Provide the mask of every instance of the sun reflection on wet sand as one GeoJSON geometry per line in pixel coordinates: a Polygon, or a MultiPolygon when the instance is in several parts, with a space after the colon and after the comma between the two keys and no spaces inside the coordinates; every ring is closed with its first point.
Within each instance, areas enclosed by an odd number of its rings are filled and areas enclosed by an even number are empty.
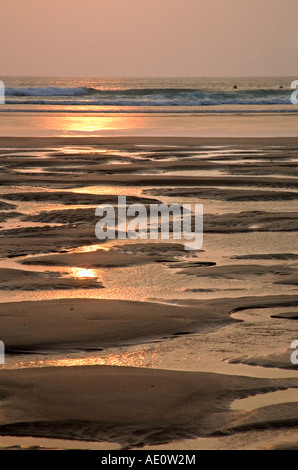
{"type": "Polygon", "coordinates": [[[70,273],[73,277],[78,278],[98,278],[98,274],[96,270],[92,269],[89,269],[75,268],[74,267],[70,269],[70,273]]]}
{"type": "Polygon", "coordinates": [[[87,245],[75,248],[74,250],[69,250],[73,253],[86,253],[100,251],[109,251],[109,247],[105,246],[101,244],[96,244],[98,245],[87,245]]]}
{"type": "Polygon", "coordinates": [[[143,196],[143,190],[147,188],[145,186],[141,188],[133,186],[128,187],[114,186],[110,184],[106,186],[103,185],[99,186],[87,186],[80,188],[65,189],[66,192],[71,192],[83,194],[104,195],[119,195],[134,196],[139,197],[143,196]]]}
{"type": "MultiPolygon", "coordinates": [[[[97,365],[114,366],[141,367],[156,368],[160,360],[159,356],[157,351],[152,351],[150,347],[142,347],[144,348],[136,347],[138,349],[126,351],[121,349],[95,353],[92,355],[89,354],[84,357],[75,353],[66,357],[60,357],[50,356],[49,359],[40,359],[32,360],[32,355],[29,361],[25,360],[14,363],[13,368],[21,369],[23,368],[56,367],[93,366],[97,365]]],[[[6,368],[11,369],[9,362],[5,367],[6,368]]]]}

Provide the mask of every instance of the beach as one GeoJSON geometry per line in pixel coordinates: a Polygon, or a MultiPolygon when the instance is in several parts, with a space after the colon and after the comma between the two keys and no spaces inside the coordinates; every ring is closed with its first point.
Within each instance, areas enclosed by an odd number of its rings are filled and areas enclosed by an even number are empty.
{"type": "Polygon", "coordinates": [[[296,340],[297,302],[297,200],[298,196],[297,163],[298,142],[295,136],[261,137],[131,136],[84,136],[20,136],[0,137],[1,186],[0,191],[0,277],[1,281],[0,336],[6,347],[6,361],[0,372],[0,447],[5,448],[85,448],[112,449],[291,448],[297,445],[297,367],[291,363],[291,343],[296,340]],[[95,208],[102,203],[116,207],[118,196],[126,195],[128,204],[204,204],[204,244],[199,250],[186,251],[183,240],[97,240],[95,208]]]}

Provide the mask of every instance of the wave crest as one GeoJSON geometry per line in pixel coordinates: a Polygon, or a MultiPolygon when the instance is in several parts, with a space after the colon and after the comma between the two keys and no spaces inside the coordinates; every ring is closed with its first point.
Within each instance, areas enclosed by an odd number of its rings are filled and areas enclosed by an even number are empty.
{"type": "Polygon", "coordinates": [[[11,87],[7,87],[5,91],[6,96],[30,96],[35,97],[58,96],[73,96],[84,95],[88,94],[95,89],[90,88],[80,87],[67,88],[61,87],[31,87],[21,88],[11,87]]]}

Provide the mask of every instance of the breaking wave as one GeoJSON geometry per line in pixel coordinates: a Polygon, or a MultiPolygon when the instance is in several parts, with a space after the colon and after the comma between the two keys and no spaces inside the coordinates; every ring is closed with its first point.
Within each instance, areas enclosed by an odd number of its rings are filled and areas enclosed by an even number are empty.
{"type": "Polygon", "coordinates": [[[47,87],[7,87],[5,91],[6,99],[6,104],[14,104],[25,105],[29,104],[50,106],[54,105],[83,106],[117,106],[144,107],[148,106],[169,107],[182,107],[230,105],[286,105],[290,104],[291,91],[283,89],[257,89],[243,90],[213,91],[201,89],[189,88],[156,88],[100,89],[89,87],[58,87],[51,86],[47,87]]]}

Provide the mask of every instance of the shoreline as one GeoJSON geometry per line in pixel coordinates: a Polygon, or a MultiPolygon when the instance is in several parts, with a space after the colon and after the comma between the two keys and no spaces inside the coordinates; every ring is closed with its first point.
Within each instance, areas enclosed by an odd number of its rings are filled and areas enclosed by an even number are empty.
{"type": "Polygon", "coordinates": [[[186,138],[244,138],[255,137],[259,138],[292,137],[297,137],[297,113],[293,112],[286,114],[209,114],[183,115],[174,113],[169,115],[147,114],[95,114],[91,115],[85,114],[30,114],[0,113],[0,136],[25,137],[48,137],[52,136],[57,137],[61,136],[102,137],[110,139],[117,137],[124,139],[129,138],[166,138],[174,138],[178,136],[186,138]]]}
{"type": "Polygon", "coordinates": [[[251,136],[247,137],[202,137],[186,136],[182,137],[176,136],[156,136],[151,136],[34,136],[20,136],[18,137],[14,136],[8,137],[0,136],[0,145],[4,148],[14,146],[20,148],[33,147],[38,144],[40,148],[59,145],[118,145],[122,147],[131,146],[147,145],[151,148],[162,146],[176,147],[187,146],[187,147],[196,146],[231,146],[235,145],[237,146],[273,145],[298,145],[298,137],[292,136],[270,137],[266,136],[262,137],[255,137],[251,136]]]}

